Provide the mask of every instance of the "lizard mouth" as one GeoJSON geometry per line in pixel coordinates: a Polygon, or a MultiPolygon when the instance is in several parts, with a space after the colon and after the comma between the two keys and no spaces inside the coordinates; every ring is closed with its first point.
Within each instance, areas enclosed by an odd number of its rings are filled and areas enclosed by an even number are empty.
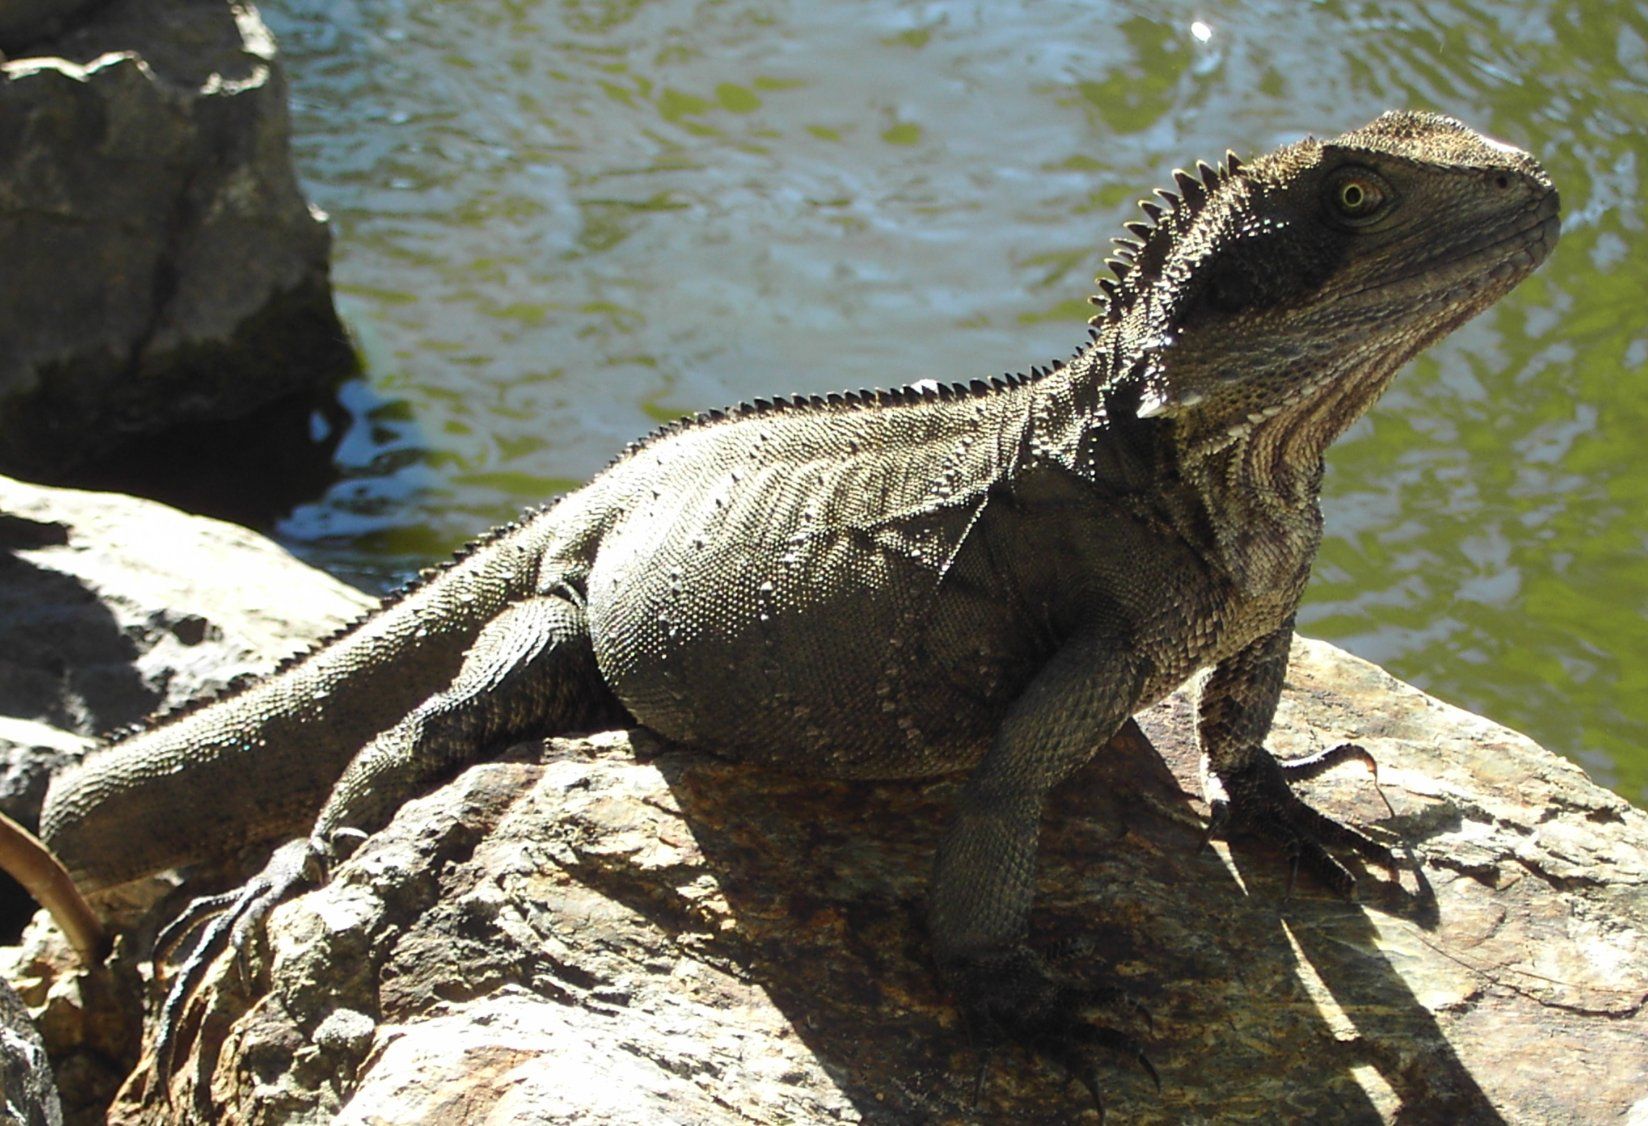
{"type": "Polygon", "coordinates": [[[1538,267],[1554,249],[1560,233],[1560,204],[1558,194],[1553,190],[1540,199],[1529,222],[1511,234],[1474,253],[1465,255],[1463,264],[1474,266],[1497,260],[1497,266],[1490,271],[1490,277],[1516,271],[1518,278],[1538,267]]]}
{"type": "Polygon", "coordinates": [[[1525,213],[1526,219],[1512,231],[1488,243],[1455,251],[1456,256],[1444,258],[1442,254],[1434,255],[1401,274],[1365,287],[1358,295],[1376,295],[1391,289],[1419,284],[1437,296],[1450,299],[1491,289],[1496,297],[1511,288],[1544,262],[1556,245],[1560,232],[1560,199],[1554,188],[1543,194],[1525,213]]]}

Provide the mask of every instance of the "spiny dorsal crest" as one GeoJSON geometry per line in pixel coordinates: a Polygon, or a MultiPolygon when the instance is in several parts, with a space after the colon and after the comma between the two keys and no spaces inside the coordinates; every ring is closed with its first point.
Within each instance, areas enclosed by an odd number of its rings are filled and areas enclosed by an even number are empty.
{"type": "Polygon", "coordinates": [[[1199,161],[1194,173],[1175,168],[1173,174],[1176,190],[1156,189],[1157,200],[1140,200],[1140,207],[1148,221],[1132,221],[1125,224],[1130,236],[1113,239],[1117,252],[1105,262],[1111,273],[1094,279],[1102,291],[1089,299],[1100,311],[1088,320],[1094,326],[1117,320],[1138,294],[1148,288],[1158,277],[1172,247],[1173,241],[1189,228],[1218,187],[1243,165],[1234,152],[1228,152],[1218,166],[1199,161]]]}
{"type": "MultiPolygon", "coordinates": [[[[1066,368],[1066,361],[1056,359],[1047,364],[1032,367],[1028,373],[1007,372],[998,377],[960,382],[943,382],[929,378],[893,388],[869,388],[817,394],[804,393],[755,398],[729,407],[702,411],[668,422],[626,445],[606,467],[612,467],[663,440],[694,429],[764,416],[779,416],[811,413],[864,411],[934,401],[951,401],[990,396],[1040,379],[1066,368]]],[[[1072,361],[1081,355],[1080,348],[1072,355],[1072,361]]],[[[1090,330],[1090,339],[1097,339],[1097,333],[1090,330]]]]}
{"type": "MultiPolygon", "coordinates": [[[[1103,293],[1089,299],[1103,311],[1088,320],[1093,327],[1120,317],[1136,295],[1154,283],[1168,257],[1175,238],[1188,229],[1218,187],[1243,166],[1234,152],[1228,152],[1218,166],[1199,161],[1194,173],[1176,169],[1173,174],[1177,191],[1156,189],[1160,202],[1146,200],[1139,203],[1148,221],[1131,221],[1125,224],[1130,236],[1114,238],[1117,253],[1105,261],[1113,274],[1096,279],[1103,293]]],[[[1001,378],[949,384],[927,379],[903,387],[759,398],[722,409],[705,411],[669,422],[627,445],[607,467],[614,466],[659,442],[694,429],[731,423],[755,417],[798,413],[869,410],[932,400],[952,400],[989,395],[1041,379],[1066,367],[1065,362],[1056,360],[1044,367],[1034,367],[1026,374],[1005,373],[1001,378]]],[[[1101,339],[1097,326],[1089,329],[1090,344],[1101,339]]],[[[1135,367],[1136,382],[1146,379],[1142,368],[1135,367]]],[[[1073,361],[1083,356],[1086,346],[1077,349],[1073,361]]]]}

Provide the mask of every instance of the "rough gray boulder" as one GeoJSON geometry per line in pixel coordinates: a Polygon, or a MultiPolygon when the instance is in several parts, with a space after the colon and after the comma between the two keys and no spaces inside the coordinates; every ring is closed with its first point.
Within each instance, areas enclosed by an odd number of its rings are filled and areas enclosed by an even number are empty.
{"type": "Polygon", "coordinates": [[[304,202],[290,154],[287,96],[272,37],[249,5],[219,0],[113,0],[75,18],[50,40],[26,43],[30,55],[0,62],[0,370],[0,470],[34,476],[63,474],[181,422],[240,418],[268,405],[328,389],[355,361],[331,301],[326,218],[304,202]]]}
{"type": "Polygon", "coordinates": [[[0,982],[0,1121],[25,1126],[61,1126],[64,1117],[42,1037],[33,1024],[28,1010],[9,985],[0,982]]]}
{"type": "Polygon", "coordinates": [[[0,61],[7,54],[28,54],[30,45],[60,33],[82,17],[83,13],[108,0],[0,0],[0,61]]]}

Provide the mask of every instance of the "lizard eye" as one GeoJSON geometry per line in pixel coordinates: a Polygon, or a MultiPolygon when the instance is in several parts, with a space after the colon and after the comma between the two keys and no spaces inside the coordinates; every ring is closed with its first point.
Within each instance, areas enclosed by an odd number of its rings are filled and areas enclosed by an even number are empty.
{"type": "Polygon", "coordinates": [[[1364,225],[1379,217],[1386,211],[1393,194],[1384,180],[1370,170],[1362,168],[1346,168],[1338,171],[1329,178],[1327,185],[1328,203],[1332,212],[1341,222],[1354,226],[1364,225]]]}

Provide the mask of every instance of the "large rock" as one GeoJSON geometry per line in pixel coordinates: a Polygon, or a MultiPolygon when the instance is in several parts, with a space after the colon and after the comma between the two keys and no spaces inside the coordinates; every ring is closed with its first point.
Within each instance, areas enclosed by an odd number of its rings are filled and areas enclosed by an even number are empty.
{"type": "MultiPolygon", "coordinates": [[[[956,784],[830,784],[737,766],[617,734],[525,746],[408,805],[323,887],[272,916],[267,975],[247,990],[225,959],[190,1037],[170,1105],[140,1101],[141,1077],[114,1110],[111,1121],[436,1122],[1066,1121],[1085,1113],[1085,1096],[1054,1069],[1006,1050],[993,1061],[976,1108],[971,1083],[980,1062],[931,973],[921,919],[925,880],[956,784]]],[[[1373,750],[1395,815],[1380,827],[1412,846],[1413,865],[1395,884],[1368,873],[1361,906],[1302,883],[1289,898],[1286,860],[1265,847],[1197,849],[1205,821],[1185,693],[1143,717],[1151,739],[1112,747],[1058,790],[1047,815],[1034,940],[1074,969],[1106,964],[1153,1016],[1153,1026],[1125,1008],[1112,1018],[1144,1040],[1164,1082],[1160,1094],[1127,1059],[1100,1061],[1108,1103],[1128,1121],[1611,1122],[1648,1113],[1648,818],[1527,739],[1437,701],[1322,643],[1299,642],[1275,744],[1293,754],[1348,735],[1373,750]]],[[[1360,823],[1384,817],[1365,772],[1350,766],[1312,786],[1319,807],[1360,823]]]]}
{"type": "MultiPolygon", "coordinates": [[[[271,404],[318,393],[354,365],[351,350],[333,309],[328,274],[329,233],[323,216],[304,202],[291,162],[286,90],[271,37],[251,6],[222,0],[115,0],[74,19],[50,40],[0,46],[34,53],[0,62],[0,409],[0,471],[59,476],[181,422],[240,418],[271,404]]],[[[37,5],[25,5],[15,22],[27,26],[37,5]]]]}

